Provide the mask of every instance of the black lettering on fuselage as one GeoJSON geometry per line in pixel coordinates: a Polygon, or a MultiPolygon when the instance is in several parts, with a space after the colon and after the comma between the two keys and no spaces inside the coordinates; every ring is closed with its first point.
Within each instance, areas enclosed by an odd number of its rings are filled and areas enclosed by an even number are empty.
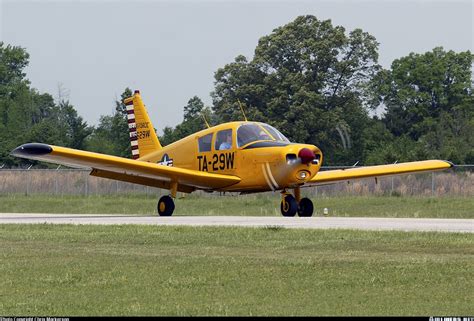
{"type": "Polygon", "coordinates": [[[213,154],[213,158],[212,167],[213,171],[217,171],[218,169],[217,165],[218,161],[218,156],[217,154],[213,154]]]}
{"type": "Polygon", "coordinates": [[[235,168],[234,167],[234,153],[229,153],[227,154],[226,155],[226,168],[231,169],[235,168]]]}
{"type": "Polygon", "coordinates": [[[198,163],[198,169],[201,171],[205,171],[207,172],[210,168],[213,172],[221,170],[227,170],[234,169],[234,161],[235,157],[234,152],[230,152],[226,153],[220,153],[212,154],[212,160],[208,161],[206,155],[197,155],[198,163]]]}
{"type": "Polygon", "coordinates": [[[202,160],[203,156],[202,155],[198,155],[200,156],[197,156],[198,162],[199,160],[198,166],[198,170],[201,171],[202,169],[201,170],[202,166],[202,160]]]}
{"type": "Polygon", "coordinates": [[[225,161],[227,154],[222,153],[222,154],[219,155],[219,165],[220,163],[219,168],[220,170],[224,170],[226,167],[226,163],[225,161]]]}
{"type": "Polygon", "coordinates": [[[203,158],[203,162],[202,171],[206,171],[207,173],[208,169],[208,165],[206,156],[204,154],[203,158]]]}

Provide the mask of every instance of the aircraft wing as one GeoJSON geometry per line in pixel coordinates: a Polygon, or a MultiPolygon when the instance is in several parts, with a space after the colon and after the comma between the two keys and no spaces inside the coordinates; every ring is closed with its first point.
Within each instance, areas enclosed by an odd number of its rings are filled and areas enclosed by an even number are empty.
{"type": "Polygon", "coordinates": [[[11,152],[12,156],[43,161],[78,168],[92,169],[91,175],[162,188],[169,188],[171,181],[178,182],[178,191],[190,192],[196,189],[218,189],[238,183],[241,179],[236,176],[216,174],[199,171],[168,166],[125,158],[80,150],[44,144],[34,143],[30,143],[19,146],[11,152]]]}
{"type": "Polygon", "coordinates": [[[454,166],[452,163],[440,160],[428,160],[424,161],[419,161],[385,165],[369,166],[353,168],[333,170],[323,171],[318,172],[307,184],[310,185],[321,185],[344,181],[374,177],[399,175],[422,172],[428,172],[446,169],[454,166]]]}

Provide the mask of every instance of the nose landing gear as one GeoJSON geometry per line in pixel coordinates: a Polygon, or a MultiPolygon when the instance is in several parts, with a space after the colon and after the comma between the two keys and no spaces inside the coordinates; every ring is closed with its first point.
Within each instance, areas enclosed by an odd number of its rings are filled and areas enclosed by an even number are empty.
{"type": "Polygon", "coordinates": [[[282,215],[286,217],[292,217],[296,215],[297,212],[300,217],[311,217],[314,209],[312,201],[308,198],[301,198],[300,189],[299,187],[294,189],[295,193],[294,192],[295,196],[291,195],[290,193],[285,190],[282,192],[282,196],[281,207],[280,205],[282,215]]]}

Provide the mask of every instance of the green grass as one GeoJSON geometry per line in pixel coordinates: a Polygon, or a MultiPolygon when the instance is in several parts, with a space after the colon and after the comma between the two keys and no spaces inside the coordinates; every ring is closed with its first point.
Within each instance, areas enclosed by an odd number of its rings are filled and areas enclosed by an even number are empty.
{"type": "Polygon", "coordinates": [[[374,232],[341,230],[299,230],[276,228],[216,228],[124,226],[18,225],[0,225],[0,314],[9,315],[291,315],[474,315],[474,309],[474,250],[472,234],[438,233],[374,232]]]}
{"type": "MultiPolygon", "coordinates": [[[[311,197],[314,203],[316,216],[322,216],[323,208],[329,208],[329,216],[374,217],[417,217],[446,218],[474,218],[474,198],[464,197],[400,197],[378,196],[346,196],[342,197],[311,197]]],[[[82,196],[50,196],[42,195],[26,196],[18,194],[0,196],[0,212],[70,213],[82,214],[86,213],[139,214],[143,215],[156,214],[157,197],[144,195],[82,196]]],[[[241,196],[187,195],[177,199],[174,215],[237,215],[260,216],[280,216],[280,196],[276,194],[261,194],[241,196]]]]}

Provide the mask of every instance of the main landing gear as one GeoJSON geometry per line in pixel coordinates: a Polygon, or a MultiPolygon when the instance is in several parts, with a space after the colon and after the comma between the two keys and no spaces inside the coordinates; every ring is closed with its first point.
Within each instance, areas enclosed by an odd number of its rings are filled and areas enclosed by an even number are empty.
{"type": "Polygon", "coordinates": [[[175,208],[174,200],[172,199],[176,197],[177,189],[177,183],[171,183],[170,194],[172,195],[167,195],[163,196],[159,199],[157,207],[158,213],[161,216],[170,216],[172,215],[175,208]]]}
{"type": "Polygon", "coordinates": [[[300,217],[311,217],[313,213],[313,205],[312,201],[308,198],[301,198],[300,189],[298,186],[295,190],[295,196],[291,195],[290,193],[285,190],[282,192],[281,211],[282,215],[286,217],[292,217],[296,215],[297,212],[300,217]]]}
{"type": "Polygon", "coordinates": [[[175,208],[174,202],[172,197],[167,195],[166,196],[162,196],[159,200],[157,207],[158,212],[160,216],[171,216],[175,208]]]}

